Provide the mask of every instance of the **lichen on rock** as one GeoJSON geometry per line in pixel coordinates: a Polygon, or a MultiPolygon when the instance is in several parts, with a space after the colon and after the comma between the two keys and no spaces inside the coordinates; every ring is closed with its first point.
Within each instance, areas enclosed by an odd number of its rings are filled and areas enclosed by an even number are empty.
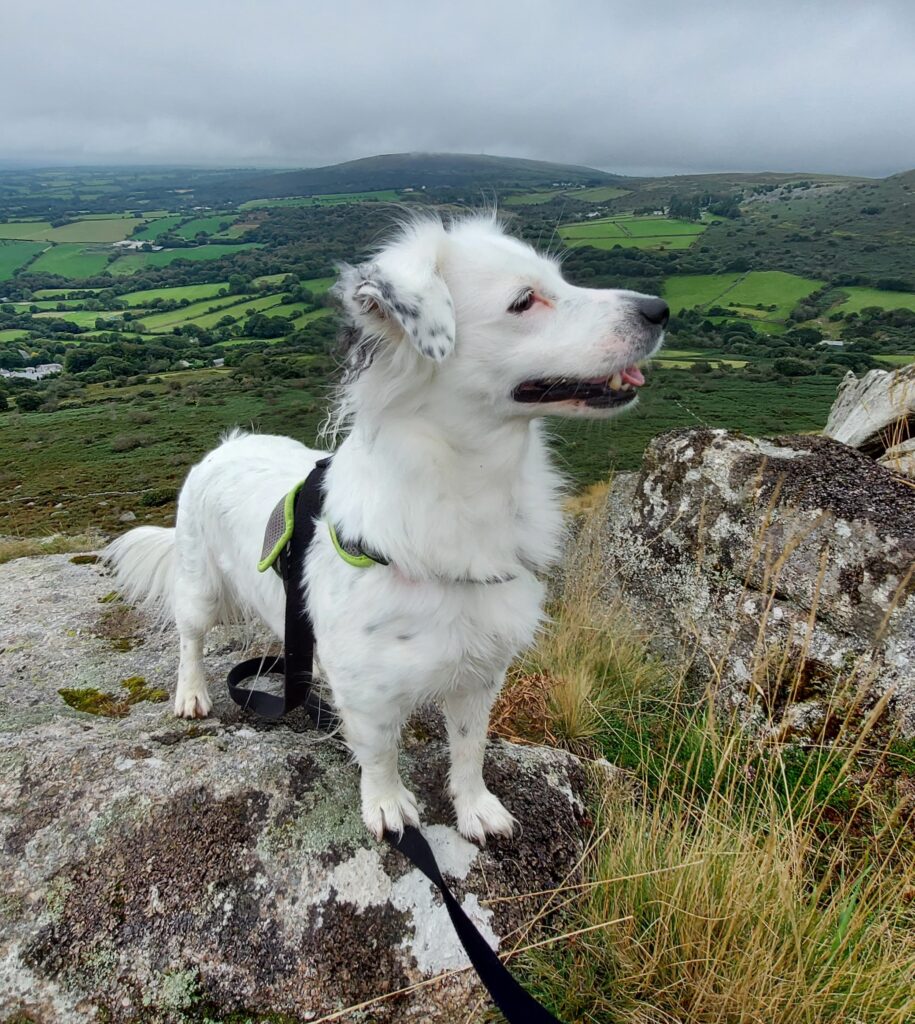
{"type": "MultiPolygon", "coordinates": [[[[111,585],[101,565],[53,556],[9,562],[0,578],[0,868],[0,1021],[18,1014],[42,1023],[177,1024],[253,1021],[304,1022],[380,996],[365,1014],[344,1014],[340,1020],[451,1022],[465,1019],[482,995],[434,888],[395,851],[370,839],[360,821],[357,768],[339,739],[317,733],[295,712],[280,724],[246,718],[220,686],[227,668],[242,655],[243,638],[224,630],[213,631],[206,652],[216,704],[213,719],[192,723],[175,720],[158,691],[172,685],[177,661],[176,637],[138,624],[140,644],[127,651],[113,651],[98,619],[117,602],[99,602],[111,585]],[[129,702],[125,718],[87,713],[67,704],[58,692],[64,684],[129,702]],[[435,984],[395,993],[441,975],[435,984]]],[[[492,743],[487,753],[486,780],[522,823],[514,840],[492,839],[483,851],[457,835],[447,794],[448,755],[434,715],[407,732],[401,768],[419,799],[424,827],[457,897],[493,945],[536,913],[542,901],[524,894],[552,889],[573,877],[586,840],[581,817],[588,780],[579,761],[562,752],[492,743]]]]}
{"type": "Polygon", "coordinates": [[[764,703],[828,696],[840,678],[867,686],[874,700],[892,693],[891,710],[906,732],[915,733],[915,491],[866,455],[832,440],[807,435],[760,440],[721,430],[685,430],[665,434],[650,442],[640,472],[618,478],[610,489],[603,517],[601,544],[608,599],[623,599],[669,656],[690,660],[695,678],[714,681],[723,703],[749,710],[764,703]],[[788,696],[765,691],[776,664],[795,692],[788,696]]]}

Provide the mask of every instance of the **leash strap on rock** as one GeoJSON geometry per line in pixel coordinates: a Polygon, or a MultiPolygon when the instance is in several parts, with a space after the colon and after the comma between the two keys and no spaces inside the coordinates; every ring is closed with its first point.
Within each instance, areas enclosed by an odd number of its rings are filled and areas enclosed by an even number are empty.
{"type": "MultiPolygon", "coordinates": [[[[307,611],[303,582],[306,555],[314,534],[315,520],[321,517],[324,474],[330,462],[329,458],[318,462],[295,497],[294,529],[288,546],[280,556],[286,595],[284,657],[256,657],[237,664],[228,673],[227,682],[230,695],[238,705],[263,717],[276,720],[295,707],[303,706],[319,729],[328,730],[336,724],[336,715],[311,690],[314,649],[314,632],[307,611]],[[283,696],[243,686],[244,681],[267,674],[281,674],[285,680],[283,696]]],[[[461,907],[444,880],[431,848],[418,829],[407,825],[401,837],[388,832],[385,838],[433,883],[440,892],[458,937],[473,966],[493,1001],[510,1024],[561,1024],[558,1020],[525,991],[507,970],[461,907]]]]}
{"type": "Polygon", "coordinates": [[[474,968],[495,1004],[510,1024],[561,1024],[558,1020],[528,993],[512,976],[466,914],[448,887],[442,876],[433,852],[424,836],[413,826],[407,825],[399,838],[393,833],[386,833],[385,838],[433,883],[440,892],[458,937],[474,968]]]}

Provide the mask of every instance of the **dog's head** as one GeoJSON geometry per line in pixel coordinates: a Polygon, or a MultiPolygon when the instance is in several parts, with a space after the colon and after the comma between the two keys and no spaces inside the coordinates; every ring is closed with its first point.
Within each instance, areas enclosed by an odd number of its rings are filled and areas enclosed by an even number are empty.
{"type": "Polygon", "coordinates": [[[661,346],[669,309],[661,299],[629,291],[584,289],[565,282],[557,262],[507,234],[493,218],[474,217],[446,226],[436,220],[420,220],[406,227],[399,238],[381,250],[373,260],[354,267],[343,265],[336,290],[346,312],[349,377],[368,393],[385,401],[419,391],[430,402],[462,401],[503,418],[546,415],[605,417],[633,403],[644,379],[638,366],[661,346]]]}

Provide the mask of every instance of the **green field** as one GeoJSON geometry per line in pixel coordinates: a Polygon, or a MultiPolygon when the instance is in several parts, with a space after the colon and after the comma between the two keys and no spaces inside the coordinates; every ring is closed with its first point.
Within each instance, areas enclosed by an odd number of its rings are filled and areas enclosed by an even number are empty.
{"type": "Polygon", "coordinates": [[[508,206],[525,205],[540,205],[549,202],[558,196],[563,194],[563,190],[559,189],[554,190],[511,195],[506,197],[502,200],[503,204],[508,206]]]}
{"type": "Polygon", "coordinates": [[[665,298],[674,314],[683,309],[689,309],[711,305],[729,288],[733,286],[742,275],[736,273],[725,274],[682,275],[670,277],[665,280],[661,294],[665,298]]]}
{"type": "Polygon", "coordinates": [[[267,198],[250,200],[240,205],[239,210],[245,210],[269,207],[290,207],[320,205],[338,205],[366,201],[375,201],[398,202],[402,197],[396,190],[378,190],[349,193],[340,193],[272,199],[267,198]]]}
{"type": "Polygon", "coordinates": [[[0,330],[0,343],[23,340],[28,337],[29,333],[28,331],[17,329],[7,329],[3,330],[0,330]]]}
{"type": "Polygon", "coordinates": [[[915,292],[886,291],[870,288],[851,286],[842,286],[841,291],[847,294],[848,298],[835,308],[843,313],[858,312],[868,307],[878,307],[885,310],[903,308],[915,311],[915,292]]]}
{"type": "Polygon", "coordinates": [[[618,198],[629,193],[629,190],[611,186],[599,186],[582,190],[574,190],[567,193],[570,197],[580,200],[590,202],[603,202],[618,198]]]}
{"type": "Polygon", "coordinates": [[[80,220],[58,227],[52,227],[47,221],[0,224],[0,238],[23,239],[64,243],[80,242],[87,243],[109,243],[125,239],[137,224],[137,218],[113,217],[80,220]]]}
{"type": "Polygon", "coordinates": [[[675,313],[685,308],[720,306],[726,308],[734,307],[735,316],[780,320],[785,318],[799,301],[820,286],[820,282],[781,271],[754,271],[743,274],[699,275],[674,276],[666,279],[661,293],[675,313]],[[777,307],[773,310],[759,310],[752,308],[758,304],[777,307]]]}
{"type": "Polygon", "coordinates": [[[68,289],[52,288],[38,290],[33,293],[36,299],[43,300],[59,299],[63,300],[67,299],[76,292],[98,293],[101,289],[97,288],[78,289],[74,288],[68,289]]]}
{"type": "Polygon", "coordinates": [[[191,248],[169,249],[152,252],[129,253],[120,257],[109,268],[114,275],[129,275],[145,267],[157,267],[166,266],[180,259],[195,260],[214,259],[239,252],[249,248],[259,247],[259,243],[243,243],[236,245],[208,244],[191,248]]]}
{"type": "Polygon", "coordinates": [[[120,319],[123,313],[119,311],[97,311],[76,310],[59,312],[51,311],[35,313],[36,319],[59,319],[73,323],[82,328],[94,328],[98,319],[109,320],[120,319]]]}
{"type": "Polygon", "coordinates": [[[705,229],[707,224],[664,217],[639,217],[628,215],[623,217],[603,218],[565,225],[559,228],[559,234],[569,247],[589,246],[600,249],[611,249],[618,245],[625,247],[648,249],[687,249],[705,229]]]}
{"type": "Polygon", "coordinates": [[[123,294],[120,298],[130,306],[144,307],[158,298],[171,301],[179,301],[186,299],[190,302],[201,299],[216,296],[220,290],[229,287],[226,281],[213,283],[142,290],[123,294]]]}
{"type": "Polygon", "coordinates": [[[38,253],[45,247],[43,243],[39,243],[27,241],[0,241],[0,281],[11,279],[16,270],[38,253]]]}
{"type": "Polygon", "coordinates": [[[83,220],[52,229],[44,237],[52,241],[60,243],[80,242],[87,243],[110,243],[126,239],[139,222],[136,218],[125,218],[83,220]]]}
{"type": "MultiPolygon", "coordinates": [[[[174,310],[160,313],[153,312],[142,314],[141,321],[146,330],[153,333],[160,332],[169,332],[175,327],[191,320],[200,323],[196,318],[205,316],[214,306],[221,310],[225,307],[233,306],[239,302],[239,296],[224,296],[220,297],[209,297],[174,310]]],[[[224,314],[220,313],[215,317],[216,321],[224,314]]]]}
{"type": "Polygon", "coordinates": [[[183,238],[190,240],[194,239],[198,233],[202,232],[208,235],[216,234],[221,230],[223,225],[229,227],[235,218],[234,214],[229,213],[222,215],[196,218],[175,229],[175,234],[183,238]]]}
{"type": "Polygon", "coordinates": [[[181,221],[183,217],[176,215],[159,218],[151,221],[140,231],[131,236],[133,240],[148,241],[152,242],[160,234],[173,230],[181,221]]]}
{"type": "Polygon", "coordinates": [[[785,319],[799,301],[821,286],[821,282],[780,271],[753,271],[742,276],[732,289],[718,299],[717,305],[753,306],[760,303],[765,306],[774,305],[778,307],[766,315],[773,319],[785,319]]]}
{"type": "Polygon", "coordinates": [[[321,294],[326,292],[332,287],[336,280],[336,277],[325,277],[327,278],[309,279],[303,280],[301,284],[315,295],[321,294]]]}
{"type": "Polygon", "coordinates": [[[26,221],[20,222],[0,223],[0,239],[27,240],[43,240],[47,232],[51,230],[51,225],[46,221],[26,221]]]}
{"type": "MultiPolygon", "coordinates": [[[[295,329],[299,330],[308,323],[327,316],[333,315],[335,311],[327,307],[323,307],[304,313],[294,318],[292,322],[295,329]]],[[[292,307],[283,307],[284,310],[292,307]]]]}
{"type": "Polygon", "coordinates": [[[79,244],[56,245],[40,255],[29,269],[35,272],[42,272],[76,279],[89,277],[102,272],[108,267],[108,256],[111,250],[107,247],[89,247],[79,244]]]}
{"type": "Polygon", "coordinates": [[[907,354],[876,354],[873,358],[877,361],[890,366],[904,366],[915,362],[915,353],[907,354]]]}

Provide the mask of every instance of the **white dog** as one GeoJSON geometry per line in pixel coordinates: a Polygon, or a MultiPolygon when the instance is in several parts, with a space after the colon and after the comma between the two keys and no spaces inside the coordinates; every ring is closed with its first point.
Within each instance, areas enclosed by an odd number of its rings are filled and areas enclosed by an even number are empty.
{"type": "MultiPolygon", "coordinates": [[[[345,311],[348,367],[336,407],[335,425],[349,428],[327,471],[324,514],[307,557],[305,580],[321,670],[329,685],[346,739],[361,768],[361,798],[364,823],[376,837],[418,820],[416,800],[398,776],[397,751],[401,729],[412,710],[431,700],[440,702],[446,719],[451,753],[450,791],[461,833],[483,843],[487,834],[511,834],[514,818],[484,784],[482,769],[489,714],[510,663],[532,641],[542,617],[543,586],[534,574],[555,562],[561,546],[560,478],[551,467],[538,420],[546,414],[604,418],[633,403],[643,378],[637,366],[660,346],[669,310],[662,300],[628,291],[583,289],[566,283],[555,261],[506,235],[493,217],[473,217],[447,226],[432,218],[412,222],[369,263],[342,267],[337,291],[345,311]],[[356,568],[337,554],[328,523],[342,544],[381,554],[390,564],[356,568]]],[[[256,571],[266,520],[277,502],[325,455],[287,438],[234,432],[190,471],[180,495],[175,529],[140,527],[115,540],[106,552],[127,599],[144,601],[176,621],[181,651],[174,713],[184,717],[206,716],[211,708],[202,656],[205,633],[220,619],[233,614],[259,617],[282,639],[284,627],[284,589],[276,574],[256,571]]]]}

